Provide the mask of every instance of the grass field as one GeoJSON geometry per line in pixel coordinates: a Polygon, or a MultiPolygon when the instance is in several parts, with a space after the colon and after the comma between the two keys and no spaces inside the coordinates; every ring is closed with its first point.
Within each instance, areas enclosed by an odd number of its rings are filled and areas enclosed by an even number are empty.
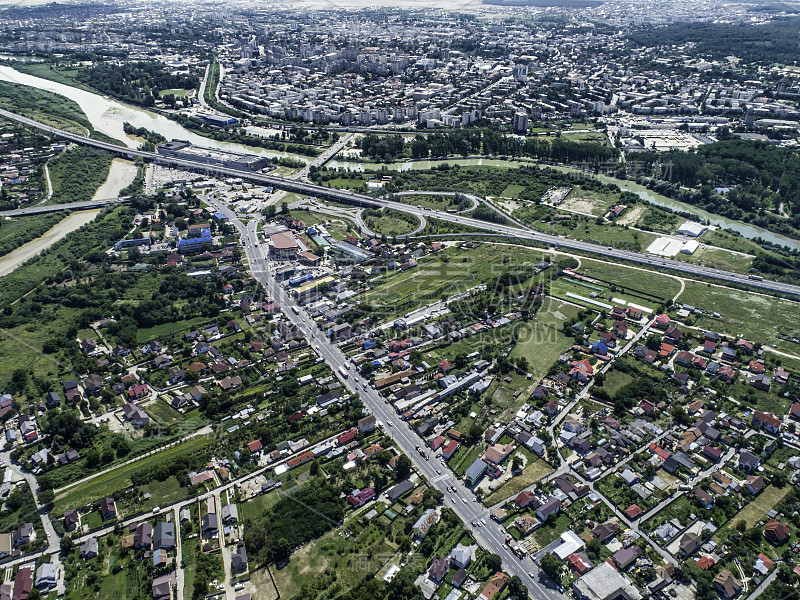
{"type": "Polygon", "coordinates": [[[500,197],[507,198],[515,199],[519,198],[519,194],[524,191],[527,187],[521,185],[515,184],[509,184],[499,195],[500,197]]]}
{"type": "Polygon", "coordinates": [[[602,388],[612,397],[623,387],[634,380],[632,376],[617,370],[612,370],[606,374],[605,382],[602,388]]]}
{"type": "Polygon", "coordinates": [[[680,301],[700,308],[706,311],[720,313],[720,320],[704,314],[698,318],[696,325],[723,334],[735,336],[741,335],[753,341],[772,344],[778,341],[777,333],[797,333],[797,324],[800,320],[800,303],[790,301],[759,294],[691,281],[687,281],[685,290],[680,297],[680,301]]]}
{"type": "Polygon", "coordinates": [[[6,82],[0,82],[0,104],[8,110],[22,114],[27,117],[77,134],[85,135],[92,129],[87,117],[76,103],[63,96],[22,85],[6,82]]]}
{"type": "Polygon", "coordinates": [[[628,267],[612,263],[608,263],[586,258],[581,258],[581,272],[590,277],[599,279],[617,286],[623,286],[638,291],[656,295],[670,299],[680,291],[680,283],[676,278],[651,271],[628,267]]]}
{"type": "Polygon", "coordinates": [[[331,179],[323,183],[327,187],[342,189],[359,189],[364,185],[364,181],[359,179],[351,178],[340,178],[331,179]]]}
{"type": "Polygon", "coordinates": [[[740,254],[735,254],[726,250],[708,246],[704,248],[699,249],[691,256],[680,253],[673,258],[682,261],[725,270],[742,273],[746,273],[751,266],[753,261],[752,257],[744,256],[740,254]]]}
{"type": "Polygon", "coordinates": [[[513,268],[520,268],[526,263],[534,264],[542,259],[542,252],[538,250],[503,245],[483,244],[472,249],[462,249],[453,247],[420,260],[417,267],[408,271],[388,276],[383,284],[366,294],[364,300],[377,308],[384,308],[393,314],[400,314],[419,307],[431,301],[460,292],[491,279],[513,268]]]}
{"type": "Polygon", "coordinates": [[[459,477],[463,476],[466,471],[473,462],[481,455],[483,450],[480,446],[467,447],[462,445],[456,452],[456,454],[450,459],[449,464],[454,473],[459,477]]]}
{"type": "MultiPolygon", "coordinates": [[[[781,500],[790,492],[791,486],[787,485],[780,489],[773,486],[769,485],[752,501],[736,514],[733,518],[729,520],[727,525],[734,525],[743,519],[747,524],[748,528],[752,527],[758,522],[763,519],[768,511],[776,507],[781,500]]],[[[719,540],[722,529],[714,537],[715,540],[719,540]]]]}
{"type": "Polygon", "coordinates": [[[74,75],[78,73],[78,68],[53,68],[52,65],[46,63],[24,62],[14,63],[14,68],[19,71],[32,75],[88,91],[94,91],[89,87],[82,83],[74,79],[74,75]]]}
{"type": "Polygon", "coordinates": [[[168,405],[167,402],[159,398],[159,399],[143,407],[145,411],[152,418],[161,425],[167,426],[177,422],[181,422],[186,420],[185,416],[168,405]]]}
{"type": "Polygon", "coordinates": [[[163,98],[164,96],[172,94],[177,98],[182,98],[186,96],[189,91],[184,89],[166,89],[168,90],[163,90],[159,93],[159,97],[163,98]]]}
{"type": "Polygon", "coordinates": [[[561,323],[577,315],[579,309],[569,304],[561,302],[555,299],[546,299],[534,320],[524,324],[518,331],[518,342],[511,352],[510,358],[526,357],[528,364],[528,369],[533,375],[533,380],[537,381],[543,377],[559,356],[571,346],[574,340],[564,335],[561,330],[561,323]]]}
{"type": "Polygon", "coordinates": [[[483,499],[483,503],[487,506],[491,506],[524,490],[551,473],[553,469],[549,464],[540,458],[529,458],[529,459],[521,474],[512,478],[499,487],[491,494],[483,499]]]}
{"type": "Polygon", "coordinates": [[[141,344],[148,342],[154,339],[163,339],[168,338],[179,332],[190,331],[201,325],[206,325],[210,320],[206,317],[199,317],[192,319],[179,321],[157,325],[149,328],[142,328],[137,330],[137,342],[141,344]]]}
{"type": "Polygon", "coordinates": [[[568,131],[562,133],[561,138],[562,139],[570,141],[595,143],[607,146],[610,146],[609,138],[605,133],[599,132],[574,132],[568,131]]]}
{"type": "Polygon", "coordinates": [[[365,221],[368,227],[375,232],[379,234],[383,234],[388,236],[408,234],[418,227],[418,223],[413,224],[390,214],[385,214],[380,217],[367,217],[365,221]]]}
{"type": "Polygon", "coordinates": [[[239,505],[239,510],[241,514],[242,520],[252,519],[254,521],[261,519],[269,508],[275,505],[280,498],[280,489],[273,490],[266,494],[261,494],[239,505]]]}
{"type": "Polygon", "coordinates": [[[185,443],[175,446],[113,469],[109,472],[88,481],[72,487],[56,496],[53,508],[53,514],[63,514],[66,510],[83,506],[97,501],[107,496],[131,485],[130,478],[132,474],[159,462],[167,460],[176,455],[186,453],[190,453],[214,442],[208,438],[195,438],[185,443]]]}

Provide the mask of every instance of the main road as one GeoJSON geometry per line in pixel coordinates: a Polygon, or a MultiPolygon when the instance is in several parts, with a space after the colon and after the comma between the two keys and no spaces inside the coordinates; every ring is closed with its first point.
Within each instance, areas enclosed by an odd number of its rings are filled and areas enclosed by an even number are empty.
{"type": "Polygon", "coordinates": [[[531,231],[508,225],[488,222],[462,215],[449,213],[355,193],[253,171],[247,171],[194,160],[190,160],[133,149],[67,132],[5,110],[0,109],[0,115],[71,141],[103,149],[132,159],[139,158],[161,165],[192,171],[197,171],[213,176],[239,178],[290,192],[323,198],[343,203],[374,207],[386,207],[423,217],[431,217],[515,238],[597,255],[608,258],[632,262],[655,268],[669,269],[701,278],[710,278],[775,292],[800,296],[800,286],[746,275],[631,251],[622,250],[560,236],[531,231]]]}
{"type": "Polygon", "coordinates": [[[505,571],[518,576],[528,588],[532,597],[543,600],[565,600],[565,596],[543,575],[530,557],[518,559],[505,543],[506,532],[490,518],[489,512],[466,486],[454,476],[447,466],[432,457],[428,460],[422,458],[417,450],[420,440],[386,400],[351,368],[347,358],[335,344],[331,343],[304,310],[295,303],[284,288],[275,281],[272,265],[266,259],[258,238],[258,219],[251,219],[246,226],[222,203],[212,201],[215,209],[225,214],[240,233],[251,272],[262,285],[266,293],[273,298],[286,316],[299,330],[334,372],[341,373],[340,368],[349,374],[341,381],[353,393],[358,394],[374,416],[383,424],[384,430],[410,459],[418,472],[432,485],[444,493],[444,503],[457,514],[481,546],[502,558],[505,571]],[[455,488],[453,493],[447,488],[455,488]]]}

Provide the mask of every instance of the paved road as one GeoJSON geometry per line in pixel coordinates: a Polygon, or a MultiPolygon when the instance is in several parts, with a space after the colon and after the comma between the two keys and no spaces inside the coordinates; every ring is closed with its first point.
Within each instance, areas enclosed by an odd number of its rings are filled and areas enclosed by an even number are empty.
{"type": "Polygon", "coordinates": [[[31,119],[0,109],[0,115],[71,141],[103,149],[132,159],[139,158],[159,164],[203,173],[213,176],[234,177],[292,192],[334,200],[340,202],[362,206],[387,207],[421,216],[427,216],[507,236],[601,256],[613,259],[629,261],[655,268],[669,269],[698,277],[716,279],[745,286],[800,296],[800,286],[766,279],[752,279],[746,275],[660,257],[614,248],[554,235],[525,230],[517,227],[492,223],[456,214],[438,213],[430,209],[413,207],[406,204],[280,177],[194,161],[162,156],[157,154],[128,148],[78,135],[43,124],[31,119]]]}
{"type": "Polygon", "coordinates": [[[100,199],[80,202],[46,205],[39,205],[23,208],[4,211],[0,211],[0,218],[7,217],[15,217],[28,216],[53,212],[85,210],[95,208],[100,208],[111,204],[128,203],[128,198],[111,198],[109,199],[100,199]]]}
{"type": "MultiPolygon", "coordinates": [[[[0,456],[10,470],[15,474],[16,478],[25,480],[30,488],[47,540],[47,547],[40,553],[52,556],[50,560],[57,566],[59,574],[57,589],[61,596],[65,591],[64,569],[60,556],[60,539],[51,522],[46,508],[39,503],[38,496],[40,490],[35,475],[11,460],[10,451],[0,452],[0,456]]],[[[22,563],[33,560],[33,557],[24,557],[18,562],[22,563]]],[[[3,565],[6,569],[9,565],[3,565]]]]}
{"type": "Polygon", "coordinates": [[[284,288],[277,283],[273,275],[273,267],[264,257],[260,246],[256,246],[258,220],[251,220],[245,227],[232,211],[221,205],[220,209],[241,233],[251,272],[263,286],[266,294],[272,297],[288,318],[309,341],[319,354],[338,375],[340,367],[348,371],[348,377],[343,379],[343,383],[353,393],[359,394],[363,402],[384,426],[387,433],[401,450],[410,458],[416,469],[431,485],[443,492],[447,506],[453,509],[481,546],[502,557],[505,571],[518,576],[536,599],[564,600],[565,596],[552,587],[548,587],[531,558],[519,560],[505,544],[506,533],[502,527],[490,519],[489,513],[466,486],[454,476],[445,465],[435,459],[424,460],[415,449],[421,441],[405,422],[401,420],[392,407],[360,377],[350,369],[350,365],[342,352],[317,327],[316,323],[300,307],[297,314],[291,307],[297,307],[284,288]],[[472,526],[479,521],[485,521],[487,525],[472,526]],[[450,485],[456,488],[455,492],[448,492],[450,485]]]}

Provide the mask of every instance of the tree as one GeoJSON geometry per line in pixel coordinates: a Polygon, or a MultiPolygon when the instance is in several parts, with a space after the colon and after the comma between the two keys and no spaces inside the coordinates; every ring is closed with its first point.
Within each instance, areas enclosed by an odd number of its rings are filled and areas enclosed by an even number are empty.
{"type": "Polygon", "coordinates": [[[486,565],[488,569],[492,572],[499,572],[502,568],[502,558],[497,554],[490,554],[486,559],[486,565]]]}
{"type": "Polygon", "coordinates": [[[60,543],[60,550],[62,557],[66,557],[72,550],[73,546],[72,537],[66,535],[61,538],[60,543]]]}
{"type": "Polygon", "coordinates": [[[512,460],[512,472],[518,472],[522,469],[522,465],[523,461],[522,460],[519,456],[515,455],[512,460]]]}
{"type": "Polygon", "coordinates": [[[398,458],[395,464],[396,471],[398,478],[402,480],[406,479],[410,476],[412,463],[410,459],[405,455],[401,454],[398,458]]]}
{"type": "Polygon", "coordinates": [[[509,594],[513,596],[518,599],[524,599],[528,597],[528,588],[522,582],[520,578],[516,574],[509,579],[508,586],[509,594]]]}
{"type": "Polygon", "coordinates": [[[467,442],[470,444],[474,444],[478,442],[482,435],[482,428],[474,422],[469,428],[466,435],[467,442]]]}
{"type": "Polygon", "coordinates": [[[543,572],[551,579],[558,584],[560,585],[562,565],[558,558],[551,554],[546,554],[540,561],[540,566],[543,572]]]}
{"type": "Polygon", "coordinates": [[[284,538],[279,538],[270,551],[270,557],[273,563],[278,564],[287,562],[291,554],[291,548],[289,542],[284,538]]]}
{"type": "Polygon", "coordinates": [[[414,573],[410,568],[406,567],[399,572],[388,586],[387,600],[421,600],[424,598],[419,588],[414,583],[415,577],[414,573]]]}

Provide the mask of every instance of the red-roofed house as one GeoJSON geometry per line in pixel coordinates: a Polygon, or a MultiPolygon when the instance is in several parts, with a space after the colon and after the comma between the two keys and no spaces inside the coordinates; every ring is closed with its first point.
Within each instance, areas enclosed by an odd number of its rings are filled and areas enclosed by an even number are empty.
{"type": "Polygon", "coordinates": [[[259,440],[254,440],[247,444],[247,446],[251,453],[256,453],[262,450],[263,446],[261,441],[259,440]]]}
{"type": "Polygon", "coordinates": [[[763,429],[772,433],[778,433],[781,426],[781,420],[771,413],[766,413],[759,411],[755,411],[753,415],[752,422],[753,426],[763,429]]]}
{"type": "Polygon", "coordinates": [[[624,511],[628,518],[632,520],[637,519],[643,512],[641,508],[634,504],[629,507],[624,511]]]}
{"type": "Polygon", "coordinates": [[[362,506],[369,501],[375,499],[376,495],[375,489],[371,487],[368,487],[351,494],[347,498],[347,500],[354,509],[362,506]]]}
{"type": "Polygon", "coordinates": [[[450,459],[455,452],[459,446],[458,442],[454,440],[450,440],[446,443],[445,443],[442,449],[442,456],[446,459],[450,459]]]}

